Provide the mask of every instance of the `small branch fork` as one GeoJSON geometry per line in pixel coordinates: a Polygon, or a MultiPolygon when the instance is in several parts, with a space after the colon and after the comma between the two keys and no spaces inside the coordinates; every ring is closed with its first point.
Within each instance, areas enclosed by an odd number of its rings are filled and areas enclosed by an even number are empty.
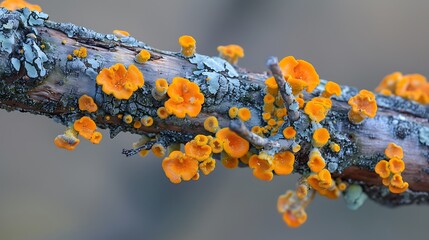
{"type": "Polygon", "coordinates": [[[292,93],[292,89],[288,82],[284,80],[284,76],[278,63],[278,58],[273,56],[268,58],[266,64],[272,73],[273,76],[278,86],[281,96],[284,101],[284,105],[288,112],[288,118],[293,124],[293,122],[298,120],[300,116],[299,111],[299,105],[294,96],[292,93]]]}
{"type": "Polygon", "coordinates": [[[137,154],[141,151],[143,150],[147,150],[151,149],[153,145],[157,143],[156,141],[151,141],[136,148],[130,149],[124,149],[122,150],[122,154],[123,154],[127,157],[133,156],[137,154]]]}

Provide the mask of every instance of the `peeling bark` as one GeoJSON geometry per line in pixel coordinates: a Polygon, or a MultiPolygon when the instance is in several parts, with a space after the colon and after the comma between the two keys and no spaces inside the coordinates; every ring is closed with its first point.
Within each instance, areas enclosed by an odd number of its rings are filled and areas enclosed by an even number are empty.
{"type": "MultiPolygon", "coordinates": [[[[95,120],[99,128],[109,129],[112,138],[121,131],[149,135],[165,145],[176,143],[185,143],[198,134],[210,135],[203,127],[203,121],[209,116],[216,116],[221,127],[231,126],[227,110],[232,106],[250,108],[252,119],[244,124],[248,129],[256,125],[263,126],[262,113],[264,90],[264,80],[269,77],[267,73],[252,73],[232,65],[217,57],[210,57],[198,54],[190,58],[185,58],[179,53],[155,49],[131,37],[118,38],[111,34],[102,34],[68,23],[56,23],[47,20],[47,15],[26,10],[11,12],[0,8],[0,107],[9,111],[15,110],[46,116],[66,126],[70,126],[76,119],[86,115],[95,120]],[[157,117],[156,110],[163,105],[163,101],[157,101],[150,95],[156,79],[165,77],[168,81],[177,76],[185,77],[198,84],[205,97],[202,112],[195,118],[179,119],[173,116],[164,120],[157,117]],[[144,74],[145,82],[144,87],[135,92],[129,100],[118,100],[111,96],[104,94],[95,82],[95,78],[99,71],[116,63],[135,64],[144,74]],[[137,129],[117,118],[117,114],[129,114],[138,119],[144,116],[153,116],[155,125],[137,129]],[[84,94],[93,97],[99,108],[97,112],[89,114],[77,110],[77,99],[84,94]],[[151,54],[150,60],[143,64],[134,63],[134,57],[142,49],[147,49],[151,54]],[[80,47],[88,48],[87,58],[74,58],[68,61],[67,56],[80,47]],[[108,121],[106,115],[111,116],[108,121]]],[[[385,205],[393,206],[417,203],[429,203],[429,107],[405,100],[399,97],[389,97],[377,94],[378,111],[375,119],[366,119],[362,125],[352,125],[346,116],[349,109],[346,101],[358,92],[354,88],[343,86],[342,96],[333,98],[333,107],[325,120],[321,124],[331,132],[331,139],[341,146],[340,153],[334,153],[325,147],[322,152],[330,172],[344,181],[361,185],[370,198],[385,205]],[[384,150],[389,142],[394,142],[403,147],[405,155],[404,160],[406,168],[402,175],[409,184],[409,190],[401,194],[390,194],[374,171],[375,164],[384,157],[384,150]]],[[[296,155],[295,172],[304,175],[310,173],[306,164],[311,146],[311,123],[307,117],[301,117],[292,123],[297,131],[297,138],[303,149],[296,155]]],[[[306,100],[319,95],[326,81],[322,80],[322,84],[311,94],[304,95],[306,100]]],[[[279,140],[275,137],[267,140],[279,140]]]]}

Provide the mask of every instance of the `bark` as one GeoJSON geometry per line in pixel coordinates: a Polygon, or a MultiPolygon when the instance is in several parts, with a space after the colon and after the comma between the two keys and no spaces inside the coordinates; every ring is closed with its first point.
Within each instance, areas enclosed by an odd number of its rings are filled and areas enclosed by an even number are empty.
{"type": "MultiPolygon", "coordinates": [[[[197,54],[190,58],[185,58],[179,53],[155,49],[131,37],[118,38],[110,34],[105,35],[68,23],[57,23],[47,20],[47,15],[25,10],[11,12],[1,9],[0,17],[0,107],[9,111],[19,111],[46,116],[66,126],[70,125],[77,119],[85,115],[89,116],[96,121],[98,128],[109,129],[112,138],[121,131],[147,135],[166,146],[176,143],[185,143],[198,134],[211,134],[203,129],[203,121],[209,116],[216,116],[221,127],[231,126],[228,110],[231,106],[246,107],[251,110],[252,118],[243,125],[248,129],[256,125],[264,125],[261,115],[263,110],[264,82],[269,73],[254,73],[230,64],[219,58],[197,54]],[[163,105],[165,101],[157,101],[150,95],[155,79],[164,78],[169,81],[176,76],[185,77],[198,84],[205,98],[202,111],[197,117],[180,119],[173,116],[164,120],[157,117],[156,110],[163,105]],[[144,87],[135,92],[129,100],[118,100],[111,96],[104,94],[94,80],[100,70],[117,63],[134,64],[143,72],[145,80],[144,87]],[[118,118],[117,114],[130,114],[136,119],[146,116],[153,116],[155,125],[137,129],[118,118]],[[92,96],[99,108],[97,112],[89,114],[81,111],[77,108],[77,99],[84,94],[92,96]],[[134,63],[134,57],[142,48],[151,52],[151,59],[143,64],[134,63]],[[81,46],[88,49],[88,57],[67,59],[68,55],[81,46]],[[112,117],[106,121],[107,115],[112,117]]],[[[347,115],[349,108],[347,100],[358,92],[355,88],[342,86],[343,94],[339,97],[333,97],[333,106],[328,116],[321,124],[330,131],[332,140],[340,144],[342,150],[338,153],[331,152],[328,147],[321,149],[329,171],[344,181],[361,185],[370,198],[385,205],[393,206],[429,202],[429,107],[405,100],[401,98],[377,95],[378,110],[376,118],[365,120],[363,124],[354,125],[349,122],[347,115]],[[409,184],[409,190],[401,194],[390,194],[374,171],[375,164],[384,157],[384,150],[389,142],[394,142],[403,147],[405,155],[404,160],[406,168],[402,175],[409,184]]],[[[295,172],[304,175],[310,173],[306,164],[311,146],[311,132],[312,124],[300,109],[301,117],[295,121],[285,122],[285,124],[293,124],[298,131],[297,140],[303,149],[296,155],[295,172]]],[[[265,151],[271,154],[285,148],[289,148],[291,144],[278,136],[260,140],[267,143],[265,151]]],[[[320,94],[325,81],[311,94],[304,94],[307,100],[320,94]]],[[[231,127],[245,131],[239,123],[232,121],[231,127]]],[[[150,147],[154,142],[150,142],[146,147],[150,147]]]]}

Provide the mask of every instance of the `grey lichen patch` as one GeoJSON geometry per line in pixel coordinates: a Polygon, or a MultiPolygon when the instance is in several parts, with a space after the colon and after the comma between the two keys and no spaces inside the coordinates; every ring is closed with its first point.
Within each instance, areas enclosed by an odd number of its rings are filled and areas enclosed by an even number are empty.
{"type": "Polygon", "coordinates": [[[31,78],[40,78],[46,76],[47,72],[43,64],[49,61],[47,56],[40,48],[33,39],[30,38],[29,37],[23,45],[24,54],[25,68],[27,72],[27,75],[31,78]]]}
{"type": "Polygon", "coordinates": [[[410,101],[401,97],[397,96],[387,96],[379,94],[376,96],[377,104],[380,108],[381,107],[393,110],[397,112],[401,112],[428,119],[429,117],[429,109],[427,106],[420,104],[416,102],[410,101]]]}
{"type": "Polygon", "coordinates": [[[45,21],[49,18],[48,14],[41,12],[35,11],[31,11],[27,8],[23,8],[23,9],[17,11],[22,12],[21,18],[22,22],[26,24],[26,26],[39,26],[43,25],[45,21]]]}
{"type": "Polygon", "coordinates": [[[102,34],[86,28],[84,27],[77,26],[71,23],[58,23],[47,21],[45,23],[46,27],[60,31],[66,34],[68,37],[80,39],[83,42],[88,41],[88,43],[96,41],[99,41],[97,45],[108,49],[112,49],[119,45],[130,48],[143,48],[149,50],[153,49],[143,42],[137,40],[133,37],[125,37],[119,38],[112,34],[102,34]]]}
{"type": "Polygon", "coordinates": [[[44,64],[49,61],[47,55],[42,51],[38,45],[38,41],[37,37],[38,33],[34,26],[40,26],[48,19],[48,15],[44,13],[41,13],[24,8],[16,11],[11,12],[4,9],[1,10],[0,27],[0,51],[4,51],[8,53],[12,56],[10,59],[10,65],[15,72],[19,72],[22,64],[24,66],[28,77],[36,79],[46,76],[47,72],[44,66],[44,64]],[[23,49],[23,54],[19,51],[23,49]]]}
{"type": "Polygon", "coordinates": [[[427,127],[422,127],[424,128],[420,128],[419,133],[419,139],[420,143],[428,147],[429,147],[429,128],[427,127]]]}
{"type": "Polygon", "coordinates": [[[364,203],[368,197],[367,196],[360,185],[356,184],[351,184],[344,193],[344,199],[347,207],[352,210],[356,210],[360,208],[364,203]]]}

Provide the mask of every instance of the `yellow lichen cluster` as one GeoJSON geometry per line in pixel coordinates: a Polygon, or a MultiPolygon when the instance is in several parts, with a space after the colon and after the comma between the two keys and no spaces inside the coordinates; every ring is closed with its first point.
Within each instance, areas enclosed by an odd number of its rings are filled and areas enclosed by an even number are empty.
{"type": "Polygon", "coordinates": [[[384,95],[394,95],[402,97],[406,99],[412,100],[422,104],[429,104],[429,83],[424,75],[418,74],[410,74],[404,75],[400,72],[395,72],[386,76],[375,90],[376,91],[384,95]]]}
{"type": "Polygon", "coordinates": [[[287,175],[292,173],[295,160],[295,156],[292,152],[288,151],[284,151],[276,154],[272,158],[266,157],[262,154],[257,155],[257,154],[252,155],[249,160],[249,167],[253,169],[253,175],[257,178],[261,180],[267,181],[271,181],[273,177],[273,172],[278,175],[287,175]]]}
{"type": "Polygon", "coordinates": [[[386,157],[390,160],[381,160],[377,163],[375,167],[375,171],[382,179],[382,183],[389,188],[390,192],[395,193],[402,193],[408,189],[408,183],[403,181],[401,174],[405,169],[405,164],[402,159],[404,155],[402,148],[394,143],[389,143],[385,151],[386,157]]]}
{"type": "Polygon", "coordinates": [[[102,134],[96,130],[96,125],[94,121],[90,118],[85,116],[74,122],[73,126],[67,129],[64,134],[58,136],[54,139],[54,143],[57,147],[62,148],[68,150],[74,150],[76,146],[81,142],[77,137],[79,135],[88,140],[94,144],[99,144],[102,139],[102,134]]]}
{"type": "Polygon", "coordinates": [[[340,192],[337,186],[333,180],[331,176],[331,174],[327,169],[323,169],[317,173],[314,173],[307,177],[307,181],[309,185],[321,195],[331,199],[335,199],[339,197],[340,193],[340,192]]]}
{"type": "Polygon", "coordinates": [[[73,125],[74,130],[78,132],[79,135],[95,144],[99,144],[99,143],[102,139],[102,134],[99,132],[95,131],[96,129],[96,125],[94,121],[90,118],[86,116],[83,117],[75,121],[73,125]]]}
{"type": "Polygon", "coordinates": [[[212,154],[218,151],[218,149],[215,150],[212,146],[213,142],[216,141],[215,138],[210,138],[206,136],[202,135],[197,135],[193,140],[185,144],[184,149],[184,153],[176,150],[171,152],[168,157],[164,158],[162,163],[162,167],[166,175],[172,183],[180,183],[183,179],[183,181],[196,180],[199,178],[199,169],[205,175],[209,174],[214,170],[216,163],[214,159],[212,158],[212,154]]]}
{"type": "Polygon", "coordinates": [[[87,49],[85,47],[81,47],[78,49],[73,50],[73,54],[75,57],[82,58],[86,58],[87,56],[87,49]]]}

